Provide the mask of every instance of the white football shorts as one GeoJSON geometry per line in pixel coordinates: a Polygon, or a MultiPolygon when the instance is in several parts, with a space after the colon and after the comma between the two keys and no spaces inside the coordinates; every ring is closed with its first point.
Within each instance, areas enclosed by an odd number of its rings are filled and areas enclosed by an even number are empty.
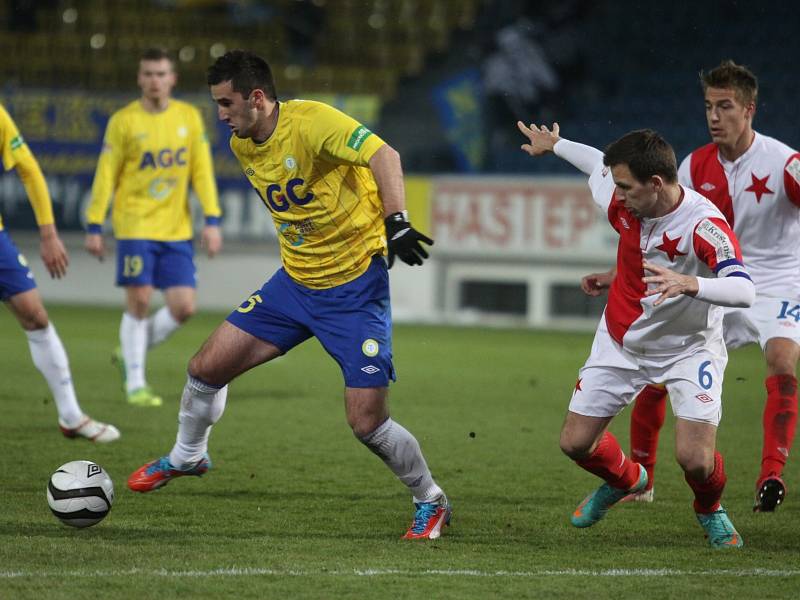
{"type": "Polygon", "coordinates": [[[747,308],[725,308],[723,326],[725,342],[728,348],[733,349],[751,343],[759,343],[763,351],[768,340],[779,337],[791,339],[800,345],[800,300],[756,295],[756,299],[753,305],[747,308]]]}
{"type": "Polygon", "coordinates": [[[579,377],[568,410],[585,416],[608,417],[615,416],[631,403],[644,386],[651,384],[660,384],[666,387],[671,401],[673,414],[678,418],[718,425],[721,418],[721,395],[724,370],[727,363],[727,351],[721,339],[709,345],[675,357],[665,357],[660,367],[650,359],[645,360],[626,350],[613,341],[605,329],[601,327],[597,331],[590,356],[579,372],[579,377]]]}

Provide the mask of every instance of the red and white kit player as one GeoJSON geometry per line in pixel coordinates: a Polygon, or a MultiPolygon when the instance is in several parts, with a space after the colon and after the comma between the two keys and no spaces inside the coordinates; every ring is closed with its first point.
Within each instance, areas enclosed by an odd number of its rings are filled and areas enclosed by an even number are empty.
{"type": "MultiPolygon", "coordinates": [[[[728,349],[756,342],[761,345],[767,364],[767,399],[763,415],[763,440],[761,469],[757,480],[754,511],[771,512],[784,500],[786,489],[782,475],[794,439],[798,410],[796,367],[800,353],[800,176],[800,154],[778,140],[755,132],[752,128],[758,89],[756,77],[745,67],[726,61],[701,77],[705,98],[707,121],[713,142],[693,152],[682,162],[679,171],[679,181],[708,197],[725,215],[739,239],[747,267],[758,292],[753,307],[725,311],[724,336],[728,349]]],[[[663,389],[645,389],[634,407],[631,425],[632,454],[640,459],[652,477],[659,430],[664,421],[665,393],[663,389]]]]}
{"type": "Polygon", "coordinates": [[[604,517],[610,507],[627,495],[646,488],[647,470],[624,455],[615,437],[606,430],[611,420],[648,384],[660,384],[668,388],[676,418],[676,457],[695,496],[694,511],[712,546],[720,548],[741,547],[742,541],[719,502],[726,480],[722,457],[716,449],[716,431],[720,420],[722,383],[727,354],[722,335],[723,306],[750,306],[756,294],[744,266],[736,238],[721,212],[701,195],[678,184],[676,159],[670,145],[653,130],[635,130],[609,145],[604,152],[560,138],[557,124],[551,130],[517,123],[530,142],[521,147],[534,157],[552,151],[587,174],[592,196],[619,235],[616,277],[611,285],[605,312],[598,326],[590,356],[579,373],[560,438],[561,449],[581,467],[606,481],[580,504],[570,519],[576,527],[589,527],[604,517]]]}

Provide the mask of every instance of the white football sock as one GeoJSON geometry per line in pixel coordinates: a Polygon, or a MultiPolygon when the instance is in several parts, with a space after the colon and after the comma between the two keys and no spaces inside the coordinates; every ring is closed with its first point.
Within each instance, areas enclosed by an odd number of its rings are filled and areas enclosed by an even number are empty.
{"type": "Polygon", "coordinates": [[[121,348],[126,370],[126,388],[129,393],[146,385],[145,369],[146,363],[147,335],[148,326],[147,319],[138,319],[124,311],[121,321],[119,335],[121,348]]]}
{"type": "Polygon", "coordinates": [[[51,322],[46,328],[26,332],[34,365],[43,375],[53,395],[61,424],[68,428],[74,428],[79,425],[83,415],[77,401],[73,385],[68,359],[64,347],[54,327],[51,322]]]}
{"type": "Polygon", "coordinates": [[[185,385],[182,396],[179,414],[179,427],[175,445],[169,455],[169,461],[175,468],[182,469],[188,468],[199,462],[207,451],[211,426],[219,420],[225,408],[228,389],[227,385],[221,388],[215,387],[189,376],[185,385]]]}
{"type": "Polygon", "coordinates": [[[148,350],[164,341],[181,325],[171,314],[167,306],[163,306],[157,312],[147,319],[147,346],[148,350]]]}
{"type": "Polygon", "coordinates": [[[408,487],[412,494],[415,502],[433,502],[443,495],[442,489],[435,483],[429,470],[418,443],[412,434],[399,424],[389,418],[374,431],[358,439],[379,456],[398,478],[408,487]]]}

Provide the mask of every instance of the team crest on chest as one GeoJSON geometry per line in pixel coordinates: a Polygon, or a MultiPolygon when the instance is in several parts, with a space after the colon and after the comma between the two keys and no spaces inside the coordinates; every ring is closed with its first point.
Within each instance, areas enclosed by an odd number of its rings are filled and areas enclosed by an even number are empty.
{"type": "Polygon", "coordinates": [[[688,253],[678,251],[677,247],[681,239],[680,236],[674,239],[669,238],[666,232],[662,235],[662,243],[654,248],[663,252],[668,256],[670,261],[674,261],[677,256],[684,256],[688,253]]]}
{"type": "Polygon", "coordinates": [[[293,170],[297,167],[297,163],[295,158],[293,156],[289,155],[285,157],[284,162],[284,166],[289,170],[293,170]]]}
{"type": "Polygon", "coordinates": [[[762,196],[766,194],[773,194],[775,193],[766,186],[769,179],[769,174],[762,178],[757,177],[755,173],[751,173],[752,185],[744,190],[755,194],[757,203],[760,203],[762,196]]]}

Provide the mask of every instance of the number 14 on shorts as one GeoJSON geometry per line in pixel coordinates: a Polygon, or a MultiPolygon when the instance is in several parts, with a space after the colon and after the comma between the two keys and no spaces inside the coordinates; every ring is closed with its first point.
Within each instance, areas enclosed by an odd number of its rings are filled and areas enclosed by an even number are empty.
{"type": "Polygon", "coordinates": [[[800,322],[800,304],[796,304],[792,307],[790,302],[786,301],[781,301],[781,308],[779,313],[776,319],[782,319],[793,318],[796,322],[800,322]]]}

